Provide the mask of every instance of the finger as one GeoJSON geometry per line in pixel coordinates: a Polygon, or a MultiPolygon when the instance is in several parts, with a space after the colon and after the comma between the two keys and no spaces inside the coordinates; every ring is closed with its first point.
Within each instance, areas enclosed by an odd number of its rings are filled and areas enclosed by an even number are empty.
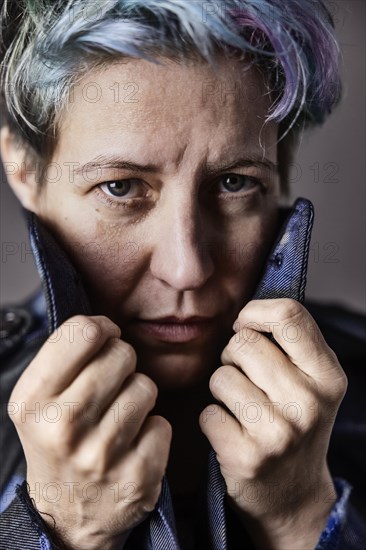
{"type": "Polygon", "coordinates": [[[307,382],[303,373],[293,365],[282,350],[280,349],[263,334],[252,329],[247,326],[231,338],[228,344],[223,351],[221,357],[222,363],[228,365],[234,365],[240,368],[243,373],[259,388],[269,397],[273,400],[281,400],[291,392],[292,393],[299,384],[302,385],[307,382]]]}
{"type": "Polygon", "coordinates": [[[237,329],[241,330],[248,326],[255,327],[259,331],[272,333],[275,339],[288,356],[291,362],[297,366],[304,372],[310,376],[325,377],[334,377],[334,371],[340,369],[335,355],[326,343],[315,321],[304,307],[293,299],[275,299],[273,300],[254,300],[248,303],[239,314],[238,319],[234,324],[237,329]]]}
{"type": "Polygon", "coordinates": [[[135,371],[137,359],[134,349],[128,344],[120,340],[110,338],[94,357],[74,379],[66,389],[65,391],[60,394],[59,402],[75,404],[75,411],[81,410],[87,406],[92,405],[100,411],[99,417],[101,417],[104,411],[118,394],[122,386],[128,377],[135,371]]]}
{"type": "Polygon", "coordinates": [[[38,389],[43,396],[55,396],[62,392],[74,379],[87,362],[100,350],[109,338],[119,338],[121,334],[120,329],[111,320],[104,316],[95,316],[91,317],[80,315],[71,318],[58,328],[47,340],[24,373],[24,383],[27,388],[28,381],[33,389],[38,389]]]}
{"type": "Polygon", "coordinates": [[[168,421],[162,417],[158,416],[150,416],[145,421],[140,432],[128,454],[123,457],[117,467],[123,467],[123,479],[129,480],[131,485],[135,486],[133,498],[141,503],[145,512],[150,512],[154,509],[159,497],[161,491],[162,481],[167,465],[172,434],[172,430],[168,421]]]}
{"type": "Polygon", "coordinates": [[[266,394],[261,390],[235,367],[228,365],[224,365],[215,371],[210,380],[210,389],[214,397],[225,405],[231,414],[250,432],[254,430],[258,431],[258,423],[263,417],[262,412],[265,405],[269,400],[266,394]]]}
{"type": "Polygon", "coordinates": [[[230,415],[219,405],[208,405],[202,412],[199,419],[199,424],[202,431],[209,441],[216,453],[219,462],[228,465],[232,464],[235,469],[237,467],[238,457],[238,450],[245,440],[246,453],[251,453],[253,444],[250,436],[247,430],[237,420],[230,415]]]}
{"type": "Polygon", "coordinates": [[[147,473],[150,479],[162,478],[165,472],[167,466],[172,436],[172,430],[171,426],[167,420],[160,416],[155,415],[147,417],[138,435],[135,439],[131,451],[132,455],[138,456],[141,464],[147,473]]]}
{"type": "Polygon", "coordinates": [[[119,456],[129,448],[134,440],[138,435],[145,421],[148,414],[155,405],[158,393],[157,387],[153,381],[145,375],[141,373],[134,373],[127,380],[119,394],[114,401],[105,412],[99,422],[97,431],[94,431],[93,436],[98,446],[103,441],[106,449],[110,451],[111,463],[114,458],[119,456]]]}

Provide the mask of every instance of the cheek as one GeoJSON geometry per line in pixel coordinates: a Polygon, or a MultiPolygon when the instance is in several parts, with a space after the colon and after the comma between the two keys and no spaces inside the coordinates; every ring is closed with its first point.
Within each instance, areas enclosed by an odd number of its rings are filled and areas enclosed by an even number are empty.
{"type": "Polygon", "coordinates": [[[82,244],[80,250],[74,250],[72,253],[79,270],[83,275],[85,281],[97,294],[111,299],[116,298],[121,298],[132,289],[138,279],[138,273],[142,272],[141,265],[142,261],[141,254],[141,248],[136,241],[132,240],[105,238],[101,239],[96,238],[94,242],[82,244]]]}
{"type": "Polygon", "coordinates": [[[80,242],[69,251],[74,263],[83,276],[84,280],[95,289],[103,293],[115,294],[117,291],[120,296],[132,286],[137,273],[140,269],[140,248],[135,242],[129,242],[111,241],[104,239],[102,240],[80,242]]]}
{"type": "Polygon", "coordinates": [[[136,283],[142,270],[141,266],[143,262],[141,245],[137,235],[120,223],[114,223],[91,220],[90,213],[82,218],[80,207],[76,213],[70,207],[66,213],[62,214],[60,208],[57,215],[47,218],[46,222],[56,235],[76,268],[82,277],[92,302],[95,300],[95,305],[104,304],[107,313],[114,301],[122,299],[129,294],[136,283]]]}
{"type": "Polygon", "coordinates": [[[275,210],[267,213],[267,216],[259,216],[249,221],[245,220],[238,223],[231,234],[227,238],[224,248],[226,252],[220,264],[224,265],[227,276],[231,282],[232,292],[242,299],[249,299],[257,283],[266,259],[268,255],[273,241],[277,219],[277,213],[275,210]]]}

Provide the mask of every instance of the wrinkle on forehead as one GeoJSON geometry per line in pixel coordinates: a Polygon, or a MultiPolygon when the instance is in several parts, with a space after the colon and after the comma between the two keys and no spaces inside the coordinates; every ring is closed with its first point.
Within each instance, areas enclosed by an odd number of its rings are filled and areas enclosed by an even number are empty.
{"type": "Polygon", "coordinates": [[[101,143],[108,148],[124,150],[124,146],[133,144],[134,150],[140,159],[162,158],[165,164],[179,166],[185,157],[189,157],[191,149],[204,142],[212,152],[231,148],[237,141],[250,149],[259,149],[259,136],[262,130],[266,133],[268,128],[264,124],[270,103],[261,74],[254,67],[243,69],[242,62],[231,60],[221,63],[219,71],[214,71],[208,63],[193,62],[182,65],[167,61],[165,65],[156,65],[147,61],[134,59],[121,63],[114,63],[101,69],[93,71],[82,79],[74,91],[72,102],[61,120],[59,149],[70,148],[78,158],[90,148],[95,153],[101,143]],[[88,101],[88,94],[98,94],[98,101],[88,101]],[[257,90],[255,99],[246,93],[246,89],[257,90]],[[85,144],[81,143],[76,133],[86,140],[85,144]]]}
{"type": "Polygon", "coordinates": [[[182,118],[186,112],[202,112],[207,105],[218,115],[224,106],[235,111],[239,108],[246,113],[254,108],[269,107],[269,102],[260,72],[253,68],[244,70],[239,62],[231,61],[220,66],[220,72],[215,71],[206,63],[183,65],[172,64],[156,65],[144,60],[137,59],[122,63],[115,63],[98,70],[94,70],[82,79],[74,89],[64,124],[67,124],[67,118],[74,119],[85,113],[90,113],[95,109],[106,114],[113,113],[113,118],[109,121],[113,126],[121,122],[131,125],[138,131],[159,120],[160,125],[175,118],[182,118]],[[258,90],[253,102],[253,94],[246,94],[245,89],[258,90]],[[263,90],[262,98],[259,97],[259,90],[263,90]]]}

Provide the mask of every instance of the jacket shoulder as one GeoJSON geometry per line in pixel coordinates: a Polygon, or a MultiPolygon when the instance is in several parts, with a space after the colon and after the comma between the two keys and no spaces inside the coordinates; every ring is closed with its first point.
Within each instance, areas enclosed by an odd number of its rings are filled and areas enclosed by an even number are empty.
{"type": "Polygon", "coordinates": [[[1,367],[0,371],[1,385],[1,406],[2,428],[0,434],[0,448],[2,468],[0,470],[0,490],[4,488],[14,474],[24,471],[24,461],[22,448],[14,426],[6,412],[7,405],[14,387],[23,372],[39,350],[48,335],[47,322],[41,294],[20,305],[3,307],[0,311],[0,351],[1,367]]]}
{"type": "Polygon", "coordinates": [[[366,441],[366,405],[364,395],[364,389],[366,385],[366,371],[365,367],[366,345],[366,317],[338,305],[327,305],[312,303],[305,305],[318,324],[326,341],[336,354],[338,359],[348,378],[348,386],[346,394],[339,408],[331,436],[328,454],[328,462],[330,470],[333,476],[347,479],[353,487],[351,501],[365,521],[366,517],[366,466],[364,452],[366,441]]]}
{"type": "Polygon", "coordinates": [[[4,306],[0,310],[0,358],[5,361],[20,350],[31,340],[37,336],[47,331],[47,316],[43,293],[39,292],[28,300],[20,304],[4,306]]]}
{"type": "Polygon", "coordinates": [[[366,315],[352,311],[338,304],[326,304],[309,301],[304,304],[316,321],[326,341],[336,354],[341,363],[346,367],[350,368],[354,365],[364,364],[366,353],[366,315]]]}

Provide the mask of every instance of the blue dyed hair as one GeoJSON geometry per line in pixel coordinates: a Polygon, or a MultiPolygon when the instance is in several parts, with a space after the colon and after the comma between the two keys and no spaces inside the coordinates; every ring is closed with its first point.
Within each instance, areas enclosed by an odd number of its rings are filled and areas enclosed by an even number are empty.
{"type": "Polygon", "coordinates": [[[95,67],[122,58],[141,58],[158,64],[162,56],[181,62],[189,58],[200,58],[215,66],[215,57],[219,52],[245,60],[251,59],[265,74],[274,101],[266,118],[280,123],[281,136],[294,135],[307,125],[322,123],[340,98],[339,51],[330,14],[322,0],[106,0],[100,1],[74,0],[4,0],[2,15],[2,55],[1,88],[10,127],[21,135],[39,155],[44,156],[57,137],[57,121],[68,97],[68,91],[73,82],[95,67]]]}

